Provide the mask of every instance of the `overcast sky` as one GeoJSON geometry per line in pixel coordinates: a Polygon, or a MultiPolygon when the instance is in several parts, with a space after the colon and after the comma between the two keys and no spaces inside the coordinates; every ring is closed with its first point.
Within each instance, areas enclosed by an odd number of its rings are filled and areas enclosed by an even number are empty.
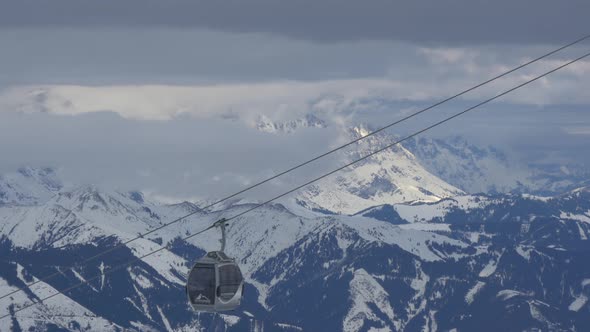
{"type": "MultiPolygon", "coordinates": [[[[93,1],[64,0],[42,1],[0,1],[0,172],[26,165],[63,167],[77,181],[151,191],[157,194],[182,197],[206,197],[209,192],[225,193],[319,152],[342,141],[344,127],[363,121],[383,124],[459,91],[589,33],[589,1],[486,1],[482,0],[420,1],[191,1],[115,0],[93,1]],[[325,130],[310,129],[272,139],[254,129],[261,115],[278,122],[299,119],[310,112],[330,121],[331,125],[325,130]]],[[[537,159],[556,151],[566,155],[566,162],[588,163],[587,153],[580,153],[590,142],[590,93],[590,63],[587,59],[507,97],[477,113],[433,133],[439,136],[460,134],[479,144],[492,144],[537,159]]],[[[520,83],[590,50],[590,42],[585,42],[443,107],[438,116],[459,110],[520,83]]],[[[432,116],[393,131],[396,135],[422,127],[432,116]]]]}
{"type": "Polygon", "coordinates": [[[392,40],[399,41],[471,44],[507,42],[522,44],[541,43],[559,43],[577,33],[582,33],[588,28],[586,15],[590,10],[590,2],[582,0],[554,1],[550,0],[491,1],[487,0],[448,0],[444,1],[428,0],[406,1],[378,0],[361,1],[349,0],[312,0],[290,1],[256,0],[245,1],[167,0],[112,0],[90,1],[68,0],[37,1],[33,0],[3,0],[0,15],[0,25],[7,28],[22,27],[71,27],[75,28],[94,27],[135,27],[141,29],[152,27],[171,27],[209,29],[238,33],[249,32],[274,34],[291,38],[321,42],[335,42],[357,40],[392,40]]]}

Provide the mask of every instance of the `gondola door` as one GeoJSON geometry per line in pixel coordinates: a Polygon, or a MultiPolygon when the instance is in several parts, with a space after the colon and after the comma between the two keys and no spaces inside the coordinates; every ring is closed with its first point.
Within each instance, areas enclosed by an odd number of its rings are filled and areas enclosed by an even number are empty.
{"type": "Polygon", "coordinates": [[[190,302],[195,308],[203,306],[202,309],[206,309],[208,305],[212,309],[215,304],[216,292],[216,270],[214,264],[196,264],[190,272],[187,289],[190,302]]]}

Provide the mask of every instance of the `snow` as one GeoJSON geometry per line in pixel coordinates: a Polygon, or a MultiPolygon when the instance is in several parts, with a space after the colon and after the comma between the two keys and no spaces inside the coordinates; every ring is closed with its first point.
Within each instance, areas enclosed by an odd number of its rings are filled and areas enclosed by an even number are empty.
{"type": "Polygon", "coordinates": [[[2,194],[0,197],[0,206],[5,205],[17,205],[26,206],[42,204],[51,198],[62,186],[53,169],[47,168],[41,168],[23,167],[17,172],[0,175],[0,191],[2,194]]]}
{"type": "Polygon", "coordinates": [[[240,321],[240,317],[232,315],[220,314],[220,316],[225,322],[230,327],[236,324],[240,321]]]}
{"type": "Polygon", "coordinates": [[[142,289],[146,289],[153,288],[154,284],[147,278],[144,275],[133,272],[135,271],[131,268],[126,269],[132,277],[136,284],[140,286],[142,289]]]}
{"type": "MultiPolygon", "coordinates": [[[[17,264],[17,275],[20,280],[26,284],[31,284],[37,282],[34,286],[28,288],[36,295],[41,298],[43,298],[54,294],[54,288],[43,282],[38,282],[38,279],[34,277],[32,281],[27,280],[24,275],[24,268],[21,264],[17,264]]],[[[22,296],[22,293],[18,293],[13,296],[22,296]]]]}
{"type": "Polygon", "coordinates": [[[449,232],[451,231],[450,226],[450,224],[435,223],[413,223],[411,224],[407,224],[399,225],[400,228],[404,229],[408,229],[424,231],[435,232],[449,232]]]}
{"type": "Polygon", "coordinates": [[[484,268],[483,268],[481,272],[480,270],[479,277],[486,278],[495,273],[497,266],[498,262],[500,258],[499,257],[495,259],[492,258],[484,268]]]}
{"type": "Polygon", "coordinates": [[[76,271],[73,269],[71,269],[71,270],[75,277],[79,279],[84,285],[90,287],[93,291],[98,292],[98,290],[91,285],[91,284],[87,282],[85,278],[76,271]]]}
{"type": "Polygon", "coordinates": [[[133,321],[131,321],[130,324],[134,327],[138,329],[138,331],[147,332],[157,332],[157,330],[152,327],[148,326],[145,325],[139,322],[133,321]]]}
{"type": "Polygon", "coordinates": [[[562,251],[566,251],[567,250],[563,248],[555,245],[549,245],[546,247],[554,250],[562,251]]]}
{"type": "Polygon", "coordinates": [[[99,265],[99,269],[101,273],[101,290],[104,289],[105,280],[105,276],[104,269],[105,271],[105,266],[104,262],[101,261],[101,264],[99,265]]]}
{"type": "Polygon", "coordinates": [[[350,297],[352,304],[343,322],[343,331],[359,331],[367,320],[379,323],[385,325],[393,324],[398,331],[401,327],[401,323],[395,319],[394,311],[390,304],[389,295],[377,281],[373,278],[363,269],[359,269],[354,272],[353,278],[350,283],[350,297]],[[376,308],[380,311],[379,315],[373,312],[368,304],[374,304],[376,308]],[[383,315],[388,318],[387,322],[383,321],[379,316],[383,315]]]}
{"type": "Polygon", "coordinates": [[[478,243],[481,236],[481,233],[477,232],[466,232],[468,233],[464,233],[468,236],[469,241],[472,243],[478,243]]]}
{"type": "Polygon", "coordinates": [[[437,311],[435,310],[430,310],[426,319],[426,320],[423,332],[436,332],[438,329],[438,325],[436,321],[436,315],[437,311]]]}
{"type": "Polygon", "coordinates": [[[162,250],[146,257],[144,256],[163,247],[146,239],[139,239],[128,244],[128,247],[132,250],[133,254],[151,266],[165,279],[171,282],[184,286],[185,282],[172,272],[180,267],[186,266],[186,260],[166,250],[162,250]]]}
{"type": "Polygon", "coordinates": [[[472,304],[474,300],[477,295],[483,288],[486,284],[485,282],[478,281],[467,293],[465,297],[465,300],[467,304],[472,304]]]}
{"type": "Polygon", "coordinates": [[[446,214],[447,210],[451,203],[447,200],[443,200],[438,204],[412,204],[414,205],[406,204],[398,204],[394,206],[395,210],[399,214],[401,218],[409,222],[426,221],[432,220],[437,217],[442,217],[446,214]]]}
{"type": "MultiPolygon", "coordinates": [[[[173,206],[158,205],[147,202],[140,204],[121,193],[105,193],[92,186],[82,186],[69,191],[61,191],[42,205],[30,207],[6,206],[0,207],[0,234],[6,235],[16,246],[26,248],[51,245],[55,248],[73,244],[91,244],[96,242],[99,237],[114,236],[124,241],[134,238],[139,234],[161,225],[161,221],[153,217],[153,213],[161,219],[173,220],[183,213],[173,206]]],[[[156,233],[166,241],[178,236],[178,229],[168,228],[156,233]]],[[[200,216],[196,214],[191,221],[200,216]]]]}
{"type": "Polygon", "coordinates": [[[127,297],[126,297],[123,299],[129,302],[129,303],[133,305],[138,312],[142,313],[143,312],[143,308],[142,310],[131,298],[127,297]]]}
{"type": "Polygon", "coordinates": [[[337,236],[336,238],[338,247],[342,250],[344,257],[346,254],[346,252],[348,248],[352,243],[353,245],[353,241],[347,238],[343,238],[342,236],[337,236]]]}
{"type": "Polygon", "coordinates": [[[414,262],[415,268],[418,274],[411,280],[410,287],[416,292],[410,301],[407,306],[408,314],[406,321],[410,321],[411,319],[425,310],[427,302],[425,295],[426,291],[426,287],[429,281],[430,281],[430,277],[423,271],[419,262],[414,262]]]}
{"type": "Polygon", "coordinates": [[[575,300],[569,305],[568,309],[571,311],[578,312],[588,301],[588,297],[582,294],[582,295],[579,296],[575,298],[575,300]]]}
{"type": "Polygon", "coordinates": [[[297,326],[292,325],[288,324],[281,323],[277,323],[276,325],[284,329],[290,329],[299,331],[303,331],[303,329],[297,326]]]}
{"type": "Polygon", "coordinates": [[[563,219],[567,219],[576,220],[581,222],[588,223],[590,224],[590,217],[587,215],[590,215],[590,210],[588,213],[584,214],[573,214],[561,211],[560,214],[560,218],[563,219]]]}
{"type": "Polygon", "coordinates": [[[257,281],[248,277],[243,277],[258,290],[259,295],[257,300],[259,304],[267,310],[270,310],[271,308],[266,302],[267,297],[268,297],[269,290],[272,286],[274,282],[276,284],[277,280],[273,280],[270,285],[265,284],[257,281]]]}
{"type": "Polygon", "coordinates": [[[174,330],[163,312],[162,311],[160,307],[161,306],[156,306],[159,314],[165,327],[166,327],[167,331],[173,332],[174,330]]]}
{"type": "Polygon", "coordinates": [[[550,197],[546,197],[534,195],[528,194],[522,194],[523,198],[526,198],[531,200],[535,200],[545,202],[551,201],[550,200],[554,198],[550,197]]]}
{"type": "MultiPolygon", "coordinates": [[[[46,322],[50,322],[64,329],[68,328],[70,322],[75,321],[79,323],[82,327],[90,326],[90,330],[101,331],[114,331],[121,330],[121,327],[95,315],[90,311],[80,305],[62,294],[59,294],[43,302],[23,310],[14,316],[24,331],[35,330],[38,328],[38,321],[41,319],[46,322]]],[[[10,305],[14,305],[15,311],[31,303],[26,293],[18,292],[9,297],[0,300],[0,317],[9,313],[8,309],[10,305]]],[[[58,293],[55,289],[49,285],[43,282],[39,282],[34,286],[29,289],[39,298],[43,298],[58,293]]],[[[5,294],[18,289],[16,287],[8,285],[4,279],[0,278],[0,293],[5,294]]],[[[24,268],[20,265],[17,265],[17,274],[22,280],[24,272],[24,268]]],[[[37,282],[38,278],[33,278],[33,282],[37,282]]],[[[3,323],[9,321],[3,319],[3,323]]]]}
{"type": "Polygon", "coordinates": [[[483,208],[490,204],[496,202],[484,196],[472,195],[465,195],[446,199],[431,203],[423,203],[423,202],[408,204],[395,204],[394,208],[401,218],[411,223],[431,221],[436,218],[443,218],[450,210],[457,208],[467,211],[478,208],[483,208]]]}
{"type": "Polygon", "coordinates": [[[538,321],[543,323],[547,323],[548,321],[544,316],[542,313],[535,304],[537,304],[537,302],[535,301],[530,301],[528,302],[529,308],[529,310],[532,318],[538,321]]]}
{"type": "Polygon", "coordinates": [[[133,286],[135,293],[138,295],[141,302],[141,306],[143,310],[141,310],[148,318],[152,319],[150,312],[148,303],[147,299],[143,293],[134,285],[133,286]]]}
{"type": "Polygon", "coordinates": [[[382,242],[390,244],[396,244],[404,250],[417,256],[426,261],[436,261],[442,259],[437,252],[432,251],[426,244],[427,240],[431,242],[451,245],[463,248],[467,245],[460,241],[455,240],[442,235],[425,231],[413,229],[406,229],[393,225],[389,223],[359,216],[347,217],[338,217],[338,221],[343,224],[354,229],[360,236],[368,241],[375,242],[382,242]]]}
{"type": "Polygon", "coordinates": [[[576,223],[576,225],[578,229],[581,241],[582,240],[587,240],[588,238],[584,230],[579,223],[576,223]]]}
{"type": "MultiPolygon", "coordinates": [[[[321,224],[321,220],[304,218],[296,215],[278,205],[271,205],[253,211],[230,222],[227,228],[227,241],[226,252],[229,256],[237,259],[244,275],[247,278],[270,258],[274,257],[281,251],[291,246],[321,224]]],[[[204,233],[191,239],[194,244],[208,251],[219,249],[220,232],[214,230],[208,233],[204,233]]],[[[227,215],[236,215],[249,208],[251,206],[237,206],[226,211],[227,215]]]]}
{"type": "Polygon", "coordinates": [[[391,332],[391,329],[387,327],[379,328],[372,327],[367,331],[370,332],[391,332]]]}
{"type": "Polygon", "coordinates": [[[525,248],[524,246],[520,245],[516,247],[516,252],[521,256],[528,261],[529,259],[530,261],[530,254],[533,249],[531,248],[525,248]]]}
{"type": "Polygon", "coordinates": [[[505,301],[506,300],[510,299],[517,296],[526,296],[528,295],[519,291],[507,289],[506,290],[502,290],[497,293],[497,297],[500,298],[505,301]]]}
{"type": "Polygon", "coordinates": [[[590,278],[586,278],[588,279],[584,279],[581,283],[582,287],[584,287],[590,285],[590,278]]]}
{"type": "Polygon", "coordinates": [[[0,233],[6,235],[13,243],[16,247],[32,248],[38,243],[52,242],[60,239],[53,245],[58,245],[66,241],[73,243],[85,243],[92,242],[93,237],[88,234],[102,234],[101,230],[85,224],[81,221],[73,214],[59,206],[36,206],[28,208],[16,207],[18,208],[4,207],[0,208],[0,233]],[[61,236],[61,239],[56,237],[61,236]]]}

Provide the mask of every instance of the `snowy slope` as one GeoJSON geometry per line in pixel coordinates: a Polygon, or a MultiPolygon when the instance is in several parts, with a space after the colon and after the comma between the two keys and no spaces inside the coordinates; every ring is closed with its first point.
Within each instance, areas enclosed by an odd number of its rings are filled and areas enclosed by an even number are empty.
{"type": "Polygon", "coordinates": [[[0,175],[0,206],[5,205],[32,205],[44,202],[54,195],[58,191],[62,188],[62,184],[56,175],[55,170],[48,168],[41,169],[28,167],[22,167],[17,172],[0,175]]]}
{"type": "MultiPolygon", "coordinates": [[[[45,203],[30,207],[14,206],[0,207],[0,220],[4,220],[0,227],[0,233],[8,237],[15,245],[23,247],[48,246],[59,247],[67,244],[84,243],[91,243],[94,239],[111,236],[115,236],[123,241],[127,240],[169,221],[197,210],[195,206],[189,203],[170,205],[165,205],[144,201],[142,196],[138,193],[101,192],[96,186],[82,186],[74,189],[61,191],[50,198],[45,203]]],[[[177,234],[168,235],[163,231],[152,237],[174,238],[177,234]]]]}
{"type": "MultiPolygon", "coordinates": [[[[390,322],[394,322],[395,329],[397,330],[402,326],[395,317],[395,313],[389,302],[389,295],[377,281],[375,278],[370,275],[363,269],[354,271],[354,276],[350,283],[350,288],[351,298],[353,305],[344,320],[343,325],[343,330],[348,331],[359,331],[368,321],[387,327],[387,323],[379,318],[381,315],[387,317],[390,322]],[[375,314],[373,310],[379,311],[375,314]]],[[[382,327],[381,331],[392,331],[392,329],[382,327]]]]}
{"type": "MultiPolygon", "coordinates": [[[[35,306],[12,318],[12,321],[0,325],[15,330],[30,331],[40,329],[44,329],[48,326],[52,326],[57,329],[83,331],[119,331],[121,327],[95,314],[66,296],[61,294],[48,300],[41,305],[35,306]]],[[[10,313],[41,298],[57,293],[56,289],[45,283],[41,282],[30,288],[27,293],[17,293],[10,297],[0,300],[0,316],[10,313]]],[[[0,294],[5,294],[16,290],[15,284],[29,283],[38,280],[33,277],[19,264],[15,264],[15,278],[9,282],[0,276],[0,294]]]]}
{"type": "Polygon", "coordinates": [[[459,209],[465,211],[470,211],[479,208],[484,208],[491,204],[501,201],[487,196],[479,195],[465,195],[461,196],[458,196],[431,203],[420,203],[404,204],[404,203],[395,205],[394,208],[401,218],[409,222],[425,222],[432,221],[436,218],[442,218],[451,212],[451,211],[459,209]]]}

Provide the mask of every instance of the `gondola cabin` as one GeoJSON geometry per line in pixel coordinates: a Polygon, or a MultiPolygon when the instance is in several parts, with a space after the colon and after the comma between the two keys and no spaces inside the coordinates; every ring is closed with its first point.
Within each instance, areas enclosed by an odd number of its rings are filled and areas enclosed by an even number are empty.
{"type": "Polygon", "coordinates": [[[198,311],[216,312],[232,310],[236,308],[240,305],[244,287],[242,274],[237,264],[222,251],[214,251],[208,253],[196,262],[189,274],[186,288],[189,301],[193,308],[198,311]]]}

